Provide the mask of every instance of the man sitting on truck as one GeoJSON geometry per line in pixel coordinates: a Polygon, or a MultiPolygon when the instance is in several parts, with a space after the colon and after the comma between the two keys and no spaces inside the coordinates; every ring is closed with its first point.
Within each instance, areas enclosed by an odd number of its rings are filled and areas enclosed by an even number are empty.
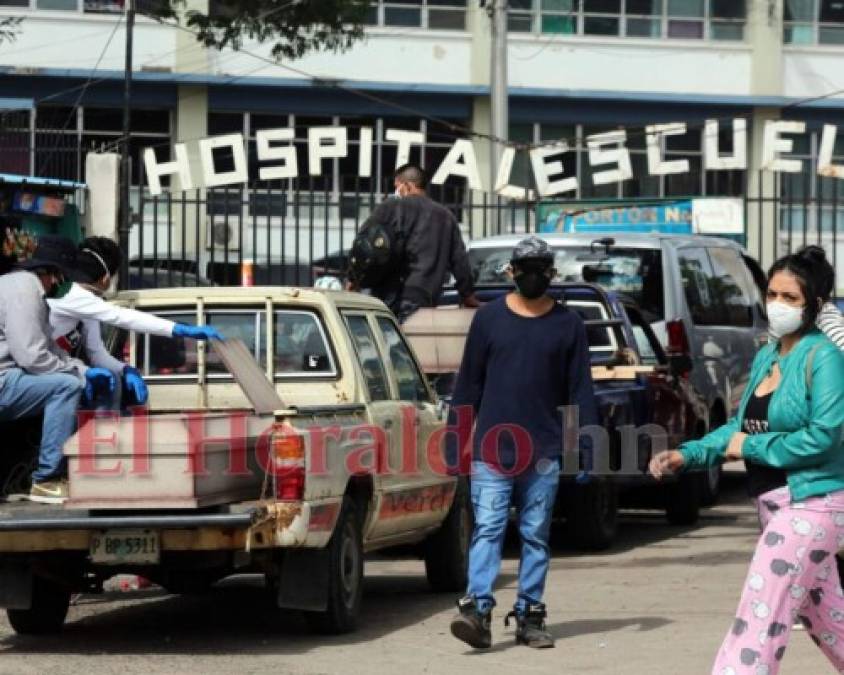
{"type": "Polygon", "coordinates": [[[436,306],[448,277],[452,274],[463,305],[467,307],[478,307],[471,268],[458,223],[450,211],[426,195],[427,175],[422,168],[413,164],[405,164],[397,169],[394,175],[395,198],[381,203],[363,225],[351,248],[348,290],[367,290],[386,304],[403,324],[418,308],[436,306]]]}
{"type": "Polygon", "coordinates": [[[65,295],[48,300],[53,336],[59,346],[72,356],[81,358],[90,365],[108,369],[122,384],[122,388],[116,392],[117,396],[108,397],[97,406],[107,408],[133,404],[142,405],[147,403],[148,391],[141,374],[137,369],[121,362],[112,356],[105,347],[101,335],[101,323],[140,333],[170,338],[186,337],[199,340],[222,339],[222,335],[211,326],[194,326],[175,323],[162,317],[109,303],[101,297],[109,289],[122,261],[122,253],[117,243],[107,237],[89,237],[80,244],[70,278],[74,281],[65,295]]]}
{"type": "Polygon", "coordinates": [[[75,266],[76,248],[68,238],[44,235],[40,240],[32,258],[18,264],[18,270],[0,277],[0,423],[44,414],[37,469],[33,473],[29,499],[43,503],[61,503],[68,497],[62,446],[75,430],[78,408],[83,391],[92,399],[95,391],[113,389],[114,381],[110,373],[100,368],[89,368],[60,349],[53,341],[45,298],[54,298],[66,293],[71,283],[66,279],[75,266]]]}

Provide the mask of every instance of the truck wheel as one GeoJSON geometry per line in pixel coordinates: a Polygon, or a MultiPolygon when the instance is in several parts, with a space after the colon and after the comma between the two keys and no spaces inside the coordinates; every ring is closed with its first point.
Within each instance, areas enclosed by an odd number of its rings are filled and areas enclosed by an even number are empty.
{"type": "Polygon", "coordinates": [[[700,505],[705,507],[715,505],[719,498],[722,473],[722,465],[719,464],[699,474],[700,482],[700,505]]]}
{"type": "Polygon", "coordinates": [[[586,550],[595,551],[605,550],[611,546],[616,537],[618,526],[618,500],[617,487],[610,481],[593,481],[584,485],[574,485],[569,495],[567,507],[567,520],[569,533],[578,547],[586,550]]]}
{"type": "Polygon", "coordinates": [[[666,487],[666,516],[669,524],[680,526],[694,525],[699,520],[700,502],[700,487],[702,483],[701,474],[697,473],[681,474],[678,481],[666,487]]]}
{"type": "Polygon", "coordinates": [[[439,530],[427,539],[424,550],[426,573],[429,583],[434,590],[440,592],[456,592],[465,590],[468,579],[468,554],[473,525],[473,517],[467,481],[462,477],[458,479],[454,500],[446,518],[439,530]]]}
{"type": "Polygon", "coordinates": [[[321,633],[334,634],[346,633],[355,630],[360,610],[363,584],[363,551],[361,529],[354,501],[347,495],[344,500],[335,530],[328,544],[329,566],[328,591],[328,603],[325,611],[313,612],[305,612],[305,618],[312,629],[321,633]]]}
{"type": "Polygon", "coordinates": [[[42,577],[34,576],[32,580],[32,600],[30,609],[7,609],[8,619],[16,633],[24,635],[34,635],[56,633],[60,632],[64,623],[70,603],[70,590],[42,577]]]}

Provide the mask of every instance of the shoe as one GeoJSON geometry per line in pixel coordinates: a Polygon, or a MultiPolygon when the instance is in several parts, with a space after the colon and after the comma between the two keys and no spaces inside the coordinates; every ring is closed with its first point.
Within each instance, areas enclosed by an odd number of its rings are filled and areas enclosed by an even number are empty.
{"type": "Polygon", "coordinates": [[[459,613],[452,621],[450,627],[452,634],[458,639],[477,649],[486,649],[491,647],[491,611],[484,613],[479,612],[474,597],[464,597],[457,601],[459,613]]]}
{"type": "Polygon", "coordinates": [[[509,617],[514,617],[517,623],[516,636],[516,645],[522,644],[532,648],[551,648],[555,647],[553,636],[547,631],[545,623],[546,613],[545,604],[528,605],[524,615],[514,610],[505,616],[505,627],[509,626],[509,617]]]}
{"type": "Polygon", "coordinates": [[[69,485],[67,479],[59,479],[33,483],[29,493],[29,500],[33,502],[48,504],[62,504],[67,500],[69,493],[69,485]]]}

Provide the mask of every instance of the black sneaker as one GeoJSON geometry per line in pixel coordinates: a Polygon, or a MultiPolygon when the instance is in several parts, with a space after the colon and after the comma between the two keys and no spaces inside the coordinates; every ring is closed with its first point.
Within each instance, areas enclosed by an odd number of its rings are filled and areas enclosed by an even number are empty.
{"type": "Polygon", "coordinates": [[[458,639],[477,649],[485,649],[491,647],[491,611],[484,613],[479,612],[474,597],[464,597],[457,601],[459,613],[452,621],[450,627],[452,634],[458,639]]]}
{"type": "Polygon", "coordinates": [[[554,638],[546,628],[545,622],[546,614],[545,604],[528,605],[526,612],[522,615],[512,610],[505,618],[505,627],[509,626],[509,617],[514,617],[517,623],[516,638],[516,644],[522,644],[534,648],[554,648],[554,638]]]}

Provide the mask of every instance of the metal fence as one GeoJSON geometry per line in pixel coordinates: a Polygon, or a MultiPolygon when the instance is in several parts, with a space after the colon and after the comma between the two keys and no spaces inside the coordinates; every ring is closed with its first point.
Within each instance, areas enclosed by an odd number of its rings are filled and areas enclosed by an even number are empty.
{"type": "MultiPolygon", "coordinates": [[[[340,193],[322,188],[312,179],[254,186],[168,192],[153,198],[143,189],[136,195],[130,243],[131,272],[147,286],[188,285],[203,277],[222,285],[241,285],[244,270],[251,275],[255,284],[310,285],[319,274],[343,271],[346,253],[357,231],[376,205],[390,196],[361,190],[359,180],[344,181],[356,188],[340,193]]],[[[844,237],[839,235],[844,221],[844,180],[822,177],[785,176],[767,173],[748,177],[747,196],[742,198],[743,222],[738,238],[764,268],[780,256],[810,243],[823,246],[836,267],[840,290],[844,285],[844,237]]],[[[432,186],[431,197],[453,212],[467,240],[498,234],[536,232],[538,203],[511,200],[448,186],[432,186]]],[[[626,205],[652,206],[664,200],[642,198],[620,202],[598,201],[543,200],[542,207],[557,206],[565,210],[584,210],[626,205]]]]}

